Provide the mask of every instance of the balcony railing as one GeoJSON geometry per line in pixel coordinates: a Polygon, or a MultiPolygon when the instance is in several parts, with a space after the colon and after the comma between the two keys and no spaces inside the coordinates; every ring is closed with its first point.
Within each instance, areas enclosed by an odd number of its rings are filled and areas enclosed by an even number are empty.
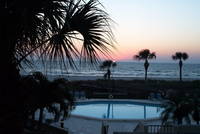
{"type": "Polygon", "coordinates": [[[176,125],[178,126],[174,125],[175,126],[171,125],[145,125],[142,129],[142,130],[130,132],[115,132],[112,134],[200,134],[200,125],[176,125]]]}

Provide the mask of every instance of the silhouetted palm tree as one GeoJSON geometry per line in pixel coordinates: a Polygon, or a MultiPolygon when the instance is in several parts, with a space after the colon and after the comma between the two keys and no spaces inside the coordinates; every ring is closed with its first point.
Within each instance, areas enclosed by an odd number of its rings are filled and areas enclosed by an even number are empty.
{"type": "Polygon", "coordinates": [[[183,64],[182,60],[187,60],[189,57],[187,53],[183,52],[184,53],[180,52],[176,52],[175,55],[172,55],[172,59],[175,60],[179,60],[179,65],[180,71],[179,75],[180,73],[180,81],[182,81],[182,68],[183,64]]]}
{"type": "Polygon", "coordinates": [[[81,57],[83,60],[95,63],[99,57],[97,52],[101,52],[106,56],[110,51],[107,46],[112,46],[112,33],[110,27],[110,19],[107,13],[102,10],[99,6],[99,2],[96,0],[88,0],[87,2],[83,0],[19,0],[17,1],[5,0],[0,2],[0,14],[1,18],[0,25],[0,57],[2,57],[1,62],[2,65],[0,71],[1,76],[0,81],[1,81],[0,90],[0,102],[6,102],[1,104],[0,117],[0,128],[4,128],[0,130],[5,131],[0,133],[14,133],[16,134],[21,133],[23,123],[21,118],[24,110],[24,103],[26,103],[21,96],[19,81],[20,80],[20,76],[19,72],[22,67],[22,61],[29,65],[31,57],[39,56],[43,59],[48,59],[51,61],[58,61],[55,63],[63,63],[65,66],[68,62],[72,67],[74,64],[74,58],[81,57]],[[83,45],[81,51],[75,45],[73,40],[79,40],[83,41],[83,45]],[[78,38],[77,34],[81,34],[83,38],[78,38]],[[14,126],[15,123],[19,126],[14,126]]]}
{"type": "Polygon", "coordinates": [[[155,52],[153,52],[151,53],[149,49],[145,49],[141,50],[138,54],[134,56],[134,59],[141,60],[145,60],[144,66],[145,70],[145,80],[147,80],[147,73],[149,65],[149,64],[148,60],[152,59],[156,59],[156,55],[155,52]]]}
{"type": "Polygon", "coordinates": [[[162,113],[161,114],[162,119],[162,123],[164,123],[170,119],[174,120],[172,121],[177,121],[178,126],[179,125],[182,124],[183,119],[189,120],[189,116],[191,112],[191,106],[189,102],[185,99],[181,98],[173,98],[173,99],[165,101],[163,105],[164,109],[162,113]]]}
{"type": "Polygon", "coordinates": [[[23,84],[24,84],[23,88],[32,94],[30,94],[25,95],[27,96],[26,103],[26,109],[24,115],[28,116],[33,115],[39,108],[39,124],[41,124],[43,119],[44,112],[44,108],[45,108],[50,112],[54,113],[55,115],[56,116],[60,114],[60,112],[63,112],[63,118],[67,116],[69,111],[70,106],[72,106],[73,102],[73,100],[69,93],[68,89],[66,87],[66,80],[62,79],[57,79],[53,81],[48,81],[47,79],[42,73],[38,72],[35,72],[31,75],[27,76],[24,78],[23,79],[23,84]],[[59,108],[55,106],[54,104],[60,105],[59,106],[59,108]],[[29,90],[29,86],[33,86],[30,88],[29,90]]]}
{"type": "Polygon", "coordinates": [[[45,104],[44,102],[46,101],[45,93],[46,95],[49,87],[50,82],[48,80],[42,73],[38,72],[35,72],[31,75],[33,75],[33,77],[38,84],[37,83],[37,88],[33,90],[38,91],[33,97],[37,97],[34,99],[37,99],[37,102],[35,103],[38,107],[40,109],[39,120],[39,124],[41,124],[43,119],[43,115],[45,104]]]}
{"type": "Polygon", "coordinates": [[[194,98],[191,99],[191,107],[192,105],[191,113],[193,120],[196,121],[197,125],[199,125],[200,117],[200,107],[199,98],[194,97],[194,98]]]}
{"type": "Polygon", "coordinates": [[[116,67],[117,66],[116,62],[114,62],[111,60],[105,60],[105,62],[104,60],[100,66],[101,69],[107,69],[107,72],[104,76],[106,75],[108,79],[110,79],[111,73],[110,68],[112,67],[116,67]]]}

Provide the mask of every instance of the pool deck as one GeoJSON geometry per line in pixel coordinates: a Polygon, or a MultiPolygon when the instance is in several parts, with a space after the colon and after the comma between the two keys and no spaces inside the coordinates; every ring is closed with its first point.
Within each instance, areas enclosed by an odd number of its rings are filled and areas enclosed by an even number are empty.
{"type": "MultiPolygon", "coordinates": [[[[100,119],[96,118],[79,116],[75,115],[71,115],[68,119],[65,120],[64,124],[64,128],[69,130],[69,134],[101,134],[101,130],[102,124],[103,123],[109,126],[108,130],[108,134],[113,134],[113,132],[133,132],[133,131],[138,124],[139,123],[141,122],[146,125],[159,125],[161,124],[161,120],[159,118],[155,118],[143,120],[132,119],[126,120],[128,119],[100,119]]],[[[126,99],[128,100],[108,99],[90,99],[88,100],[78,100],[77,102],[104,101],[129,101],[148,104],[161,104],[160,102],[148,100],[134,100],[126,99]]],[[[59,127],[61,125],[58,123],[54,123],[53,126],[59,127]]]]}
{"type": "Polygon", "coordinates": [[[86,102],[101,101],[122,101],[126,102],[127,101],[136,103],[149,104],[154,104],[158,105],[162,103],[161,102],[152,100],[142,99],[86,99],[80,100],[80,99],[75,102],[86,102]]]}

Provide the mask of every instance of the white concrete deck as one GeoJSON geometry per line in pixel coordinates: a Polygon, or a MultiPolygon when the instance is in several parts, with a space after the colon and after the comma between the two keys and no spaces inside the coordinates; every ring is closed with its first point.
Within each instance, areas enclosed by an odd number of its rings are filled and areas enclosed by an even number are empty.
{"type": "MultiPolygon", "coordinates": [[[[90,119],[73,116],[71,116],[71,117],[66,120],[65,120],[64,124],[64,128],[69,130],[70,133],[68,134],[101,134],[102,120],[90,119]]],[[[138,120],[131,120],[127,121],[123,120],[108,120],[110,121],[105,121],[103,122],[109,126],[108,130],[108,134],[113,134],[113,132],[132,132],[137,125],[140,121],[138,120]]],[[[161,123],[162,122],[158,119],[153,119],[155,120],[148,120],[142,121],[144,124],[149,125],[151,124],[156,125],[160,125],[161,123]]],[[[58,123],[52,125],[58,127],[61,125],[58,123]]]]}

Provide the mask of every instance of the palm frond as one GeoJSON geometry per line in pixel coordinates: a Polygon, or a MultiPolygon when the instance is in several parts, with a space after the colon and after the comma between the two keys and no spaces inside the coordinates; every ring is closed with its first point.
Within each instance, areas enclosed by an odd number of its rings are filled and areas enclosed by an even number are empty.
{"type": "Polygon", "coordinates": [[[176,52],[175,55],[172,55],[172,59],[175,60],[181,60],[181,59],[185,60],[189,58],[188,54],[184,52],[176,52]]]}
{"type": "Polygon", "coordinates": [[[172,59],[175,60],[179,59],[177,58],[176,55],[172,55],[172,59]]]}
{"type": "Polygon", "coordinates": [[[182,57],[182,53],[180,52],[176,52],[175,55],[177,58],[177,59],[181,59],[182,57]]]}
{"type": "MultiPolygon", "coordinates": [[[[62,30],[63,33],[68,33],[74,31],[76,31],[80,33],[83,37],[83,44],[82,49],[80,53],[80,57],[85,61],[91,61],[89,62],[94,63],[98,62],[99,56],[98,52],[102,53],[103,55],[108,56],[111,51],[108,46],[113,47],[112,42],[113,36],[112,32],[110,28],[110,19],[108,16],[108,14],[99,8],[98,7],[100,3],[96,0],[90,0],[90,1],[84,4],[79,6],[76,4],[70,4],[72,5],[68,7],[71,9],[66,9],[67,13],[67,18],[66,16],[65,22],[66,22],[62,30]]],[[[80,1],[77,2],[80,3],[80,1]]]]}
{"type": "Polygon", "coordinates": [[[139,54],[142,59],[147,59],[150,53],[150,50],[148,49],[144,49],[140,51],[139,54]]]}
{"type": "Polygon", "coordinates": [[[157,53],[153,52],[149,54],[148,59],[156,59],[156,54],[157,53]]]}
{"type": "Polygon", "coordinates": [[[156,53],[154,52],[151,53],[149,49],[144,49],[140,51],[139,52],[138,54],[134,56],[134,59],[141,60],[155,59],[156,59],[156,53]]]}
{"type": "Polygon", "coordinates": [[[15,4],[19,6],[16,10],[18,11],[16,24],[20,25],[12,28],[11,29],[16,31],[17,37],[16,49],[17,53],[15,55],[18,61],[18,65],[20,65],[22,61],[27,61],[31,60],[27,56],[32,57],[38,56],[43,59],[48,59],[52,61],[59,61],[55,63],[64,64],[65,68],[69,64],[70,66],[74,66],[74,60],[79,58],[85,61],[89,61],[92,63],[97,63],[99,60],[101,55],[108,56],[109,58],[111,52],[111,48],[114,48],[113,43],[113,34],[110,25],[111,20],[106,12],[102,11],[101,4],[96,0],[90,0],[86,2],[83,0],[49,0],[41,1],[37,0],[29,2],[22,0],[15,4]],[[77,36],[77,32],[82,35],[83,39],[83,43],[81,51],[78,51],[80,47],[75,44],[74,40],[81,40],[75,36],[77,36]]]}
{"type": "Polygon", "coordinates": [[[139,55],[135,55],[134,54],[133,59],[140,60],[141,60],[141,57],[139,55]]]}
{"type": "Polygon", "coordinates": [[[113,65],[113,61],[111,60],[105,60],[105,62],[104,60],[100,66],[100,68],[104,69],[105,68],[109,68],[113,65]]]}
{"type": "Polygon", "coordinates": [[[188,54],[184,52],[183,54],[182,52],[182,59],[185,60],[189,58],[188,54]]]}
{"type": "Polygon", "coordinates": [[[112,64],[112,67],[116,67],[117,65],[116,61],[115,63],[114,61],[112,64]]]}

